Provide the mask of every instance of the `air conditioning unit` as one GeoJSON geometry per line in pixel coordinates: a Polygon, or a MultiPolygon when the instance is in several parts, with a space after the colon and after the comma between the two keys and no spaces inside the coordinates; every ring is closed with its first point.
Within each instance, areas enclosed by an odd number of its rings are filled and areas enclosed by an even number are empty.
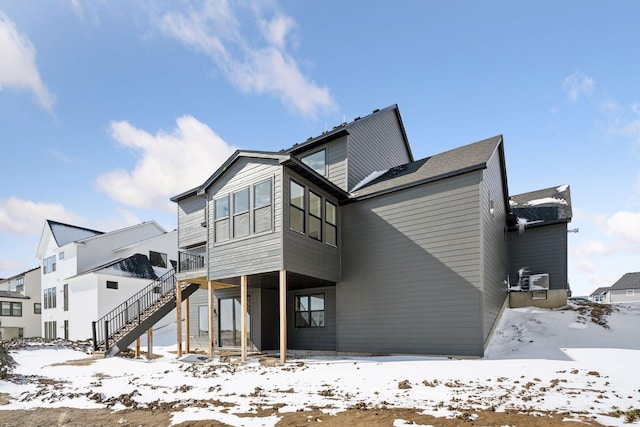
{"type": "Polygon", "coordinates": [[[536,274],[534,275],[530,275],[529,280],[529,284],[530,290],[549,290],[549,274],[536,274]]]}

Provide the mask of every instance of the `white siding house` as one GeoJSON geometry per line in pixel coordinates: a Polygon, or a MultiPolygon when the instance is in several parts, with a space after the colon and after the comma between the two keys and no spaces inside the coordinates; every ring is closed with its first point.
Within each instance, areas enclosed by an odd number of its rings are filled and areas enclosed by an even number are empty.
{"type": "Polygon", "coordinates": [[[89,339],[92,335],[92,323],[172,268],[177,256],[177,231],[167,232],[154,221],[144,223],[106,233],[48,220],[45,224],[38,249],[37,258],[41,264],[42,302],[41,328],[44,338],[62,338],[74,340],[89,339]]]}

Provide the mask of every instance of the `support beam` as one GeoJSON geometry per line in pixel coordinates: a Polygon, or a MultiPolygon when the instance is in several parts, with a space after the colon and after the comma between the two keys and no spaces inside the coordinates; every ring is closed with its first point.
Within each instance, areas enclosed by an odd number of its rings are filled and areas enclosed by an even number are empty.
{"type": "Polygon", "coordinates": [[[141,342],[140,337],[138,337],[135,342],[135,358],[139,358],[140,356],[140,348],[141,342]]]}
{"type": "Polygon", "coordinates": [[[177,326],[176,331],[177,329],[177,358],[180,358],[182,355],[182,295],[181,282],[176,280],[176,308],[177,326]]]}
{"type": "Polygon", "coordinates": [[[153,358],[153,329],[149,328],[147,332],[147,348],[148,346],[147,354],[148,360],[152,360],[153,358]]]}
{"type": "Polygon", "coordinates": [[[209,280],[208,289],[208,316],[209,314],[208,323],[208,336],[209,344],[208,342],[209,359],[212,359],[214,350],[215,337],[214,328],[214,315],[215,311],[214,302],[214,289],[213,282],[209,280]]]}
{"type": "Polygon", "coordinates": [[[279,277],[279,299],[280,325],[280,363],[286,363],[287,336],[287,330],[286,307],[287,283],[287,277],[286,270],[280,270],[279,277]]]}
{"type": "Polygon", "coordinates": [[[189,298],[187,297],[185,301],[185,333],[186,345],[185,351],[188,355],[190,352],[190,315],[189,302],[189,298]]]}
{"type": "Polygon", "coordinates": [[[246,361],[247,353],[247,324],[246,320],[247,316],[247,276],[243,275],[241,278],[241,311],[242,315],[241,320],[241,361],[244,362],[246,361]]]}

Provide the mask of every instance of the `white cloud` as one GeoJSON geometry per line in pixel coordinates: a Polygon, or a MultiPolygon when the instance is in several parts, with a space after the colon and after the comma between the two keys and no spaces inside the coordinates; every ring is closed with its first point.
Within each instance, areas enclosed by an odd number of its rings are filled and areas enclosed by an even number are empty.
{"type": "Polygon", "coordinates": [[[131,148],[138,155],[138,161],[132,171],[119,169],[100,176],[96,179],[96,187],[114,200],[126,205],[146,209],[161,209],[175,212],[175,205],[168,199],[173,196],[203,183],[235,150],[206,125],[191,116],[183,116],[177,119],[177,127],[171,134],[160,131],[154,135],[134,127],[125,121],[111,122],[111,136],[125,147],[131,148]]]}
{"type": "Polygon", "coordinates": [[[0,55],[0,90],[5,87],[25,89],[32,91],[41,107],[47,110],[51,110],[53,106],[54,101],[53,97],[42,80],[35,64],[35,49],[28,38],[19,33],[14,23],[8,18],[6,14],[0,11],[0,55]]]}
{"type": "Polygon", "coordinates": [[[598,220],[599,227],[606,233],[614,236],[623,241],[638,244],[640,244],[640,212],[634,212],[620,211],[609,217],[600,217],[598,220]]]}
{"type": "Polygon", "coordinates": [[[28,235],[39,234],[42,230],[45,219],[49,219],[76,224],[83,222],[82,218],[78,215],[68,210],[60,203],[50,203],[36,202],[15,197],[11,197],[8,199],[0,200],[0,232],[24,235],[28,235]]]}
{"type": "Polygon", "coordinates": [[[236,3],[231,4],[225,1],[204,1],[199,9],[190,8],[187,12],[172,12],[164,14],[159,22],[160,27],[167,33],[191,47],[209,56],[217,67],[234,86],[244,93],[269,94],[277,96],[284,105],[308,117],[314,117],[321,111],[329,111],[335,107],[334,101],[327,87],[322,87],[311,81],[301,71],[297,60],[288,52],[286,44],[287,38],[295,24],[293,19],[278,12],[271,19],[263,17],[264,11],[258,7],[250,8],[251,18],[242,20],[243,24],[255,22],[258,28],[254,30],[254,37],[242,32],[241,23],[236,14],[248,12],[236,3]]]}
{"type": "Polygon", "coordinates": [[[572,103],[576,103],[580,96],[591,94],[596,83],[593,79],[582,73],[576,71],[575,73],[565,78],[563,82],[562,86],[569,99],[572,103]]]}

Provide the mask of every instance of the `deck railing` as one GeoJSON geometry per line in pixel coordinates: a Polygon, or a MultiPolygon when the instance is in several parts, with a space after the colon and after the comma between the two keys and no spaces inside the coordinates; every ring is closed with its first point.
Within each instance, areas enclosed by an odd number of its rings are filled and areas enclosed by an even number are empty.
{"type": "Polygon", "coordinates": [[[179,253],[178,272],[185,272],[200,269],[206,267],[206,248],[204,245],[184,251],[180,251],[179,253]]]}

